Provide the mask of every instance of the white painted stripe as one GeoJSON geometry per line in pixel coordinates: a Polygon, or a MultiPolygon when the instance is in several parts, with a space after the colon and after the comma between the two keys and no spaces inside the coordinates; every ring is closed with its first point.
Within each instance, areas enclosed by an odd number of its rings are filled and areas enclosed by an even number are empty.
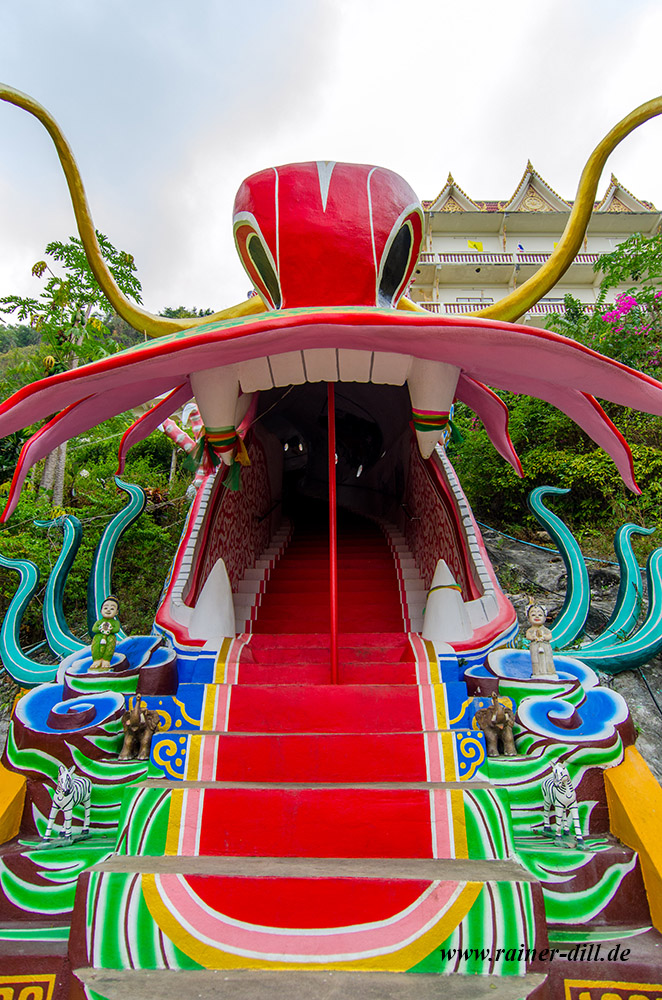
{"type": "Polygon", "coordinates": [[[328,195],[331,178],[336,161],[316,161],[323,211],[325,214],[327,206],[328,195]]]}

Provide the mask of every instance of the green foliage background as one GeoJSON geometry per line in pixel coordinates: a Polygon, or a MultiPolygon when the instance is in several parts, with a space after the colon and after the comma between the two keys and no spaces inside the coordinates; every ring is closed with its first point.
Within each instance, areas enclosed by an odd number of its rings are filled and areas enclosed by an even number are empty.
{"type": "MultiPolygon", "coordinates": [[[[134,634],[149,633],[163,582],[169,569],[189,505],[185,492],[191,480],[190,473],[177,474],[172,484],[168,483],[172,448],[166,436],[158,432],[129,451],[123,479],[158,492],[139,519],[123,536],[118,547],[113,574],[113,587],[121,601],[120,619],[124,630],[134,634]]],[[[117,446],[123,429],[130,424],[128,418],[120,417],[97,429],[97,437],[71,449],[65,491],[64,512],[76,515],[83,524],[83,540],[66,584],[64,606],[67,623],[77,637],[87,643],[86,600],[87,583],[95,548],[107,523],[127,502],[127,495],[116,488],[113,477],[117,464],[117,446]],[[80,476],[83,469],[90,475],[80,476]]],[[[31,559],[41,569],[40,597],[61,547],[62,533],[57,527],[39,529],[32,523],[34,519],[48,519],[52,513],[48,497],[39,497],[33,485],[28,481],[13,517],[0,533],[0,549],[6,557],[31,559]]],[[[43,640],[42,601],[34,599],[25,613],[21,637],[24,648],[43,640]]],[[[5,614],[18,582],[17,574],[0,569],[0,617],[5,614]]]]}
{"type": "MultiPolygon", "coordinates": [[[[144,337],[114,313],[92,274],[79,238],[71,237],[65,242],[54,241],[45,248],[45,260],[36,262],[32,272],[41,289],[36,297],[5,296],[0,299],[0,313],[13,319],[0,325],[0,392],[3,399],[37,379],[107,355],[142,341],[144,337]]],[[[23,617],[21,639],[24,649],[44,639],[41,601],[48,576],[61,549],[62,533],[59,528],[39,529],[32,522],[67,513],[75,514],[83,524],[83,540],[66,584],[64,606],[67,623],[75,636],[88,643],[86,614],[87,584],[94,551],[106,524],[127,503],[127,495],[118,490],[113,478],[117,465],[117,449],[122,435],[139,414],[127,411],[68,443],[63,506],[54,512],[49,493],[38,489],[41,462],[25,485],[17,509],[7,525],[0,526],[0,551],[9,558],[33,560],[41,571],[40,590],[23,617]]],[[[164,579],[170,567],[189,504],[184,492],[192,479],[190,472],[178,471],[170,483],[172,444],[159,430],[129,451],[123,478],[153,492],[145,512],[123,536],[117,550],[112,583],[121,601],[120,620],[129,634],[149,633],[164,579]]],[[[116,249],[102,233],[96,236],[111,271],[123,293],[140,303],[141,289],[132,255],[116,249]]],[[[0,441],[0,500],[6,495],[22,445],[40,425],[36,424],[0,441]]],[[[18,583],[17,573],[0,569],[0,618],[5,614],[18,583]]],[[[169,316],[203,316],[213,311],[180,307],[164,310],[169,316]]],[[[49,658],[47,648],[34,655],[49,658]]]]}
{"type": "MultiPolygon", "coordinates": [[[[602,406],[631,446],[636,478],[643,494],[637,498],[624,486],[612,460],[568,418],[549,404],[532,398],[504,392],[499,394],[510,410],[509,431],[525,472],[522,480],[495,452],[482,425],[467,407],[458,404],[454,418],[465,439],[462,443],[449,445],[449,454],[478,519],[512,533],[530,532],[539,526],[526,507],[526,497],[533,487],[548,484],[572,489],[566,501],[559,499],[554,508],[573,528],[589,554],[611,557],[613,533],[627,520],[652,528],[659,523],[662,506],[662,418],[606,403],[602,406]]],[[[593,349],[660,379],[662,375],[662,233],[650,239],[636,234],[594,265],[603,275],[595,309],[590,311],[570,295],[565,298],[565,313],[550,317],[548,327],[593,349]],[[614,296],[614,288],[634,282],[624,293],[614,296]]],[[[637,542],[641,557],[662,543],[655,535],[637,542]]]]}

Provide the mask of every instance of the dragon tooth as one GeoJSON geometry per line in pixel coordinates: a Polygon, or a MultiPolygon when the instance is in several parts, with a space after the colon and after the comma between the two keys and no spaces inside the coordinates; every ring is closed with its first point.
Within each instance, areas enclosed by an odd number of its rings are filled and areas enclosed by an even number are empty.
{"type": "Polygon", "coordinates": [[[423,458],[429,459],[445,428],[453,401],[460,372],[460,368],[440,362],[420,359],[413,359],[407,380],[409,389],[413,420],[420,451],[423,458]]]}
{"type": "MultiPolygon", "coordinates": [[[[239,380],[234,365],[196,372],[191,375],[191,385],[206,429],[217,429],[235,427],[237,406],[239,395],[239,380]]],[[[234,457],[232,450],[221,453],[221,458],[226,465],[231,465],[234,457]]]]}

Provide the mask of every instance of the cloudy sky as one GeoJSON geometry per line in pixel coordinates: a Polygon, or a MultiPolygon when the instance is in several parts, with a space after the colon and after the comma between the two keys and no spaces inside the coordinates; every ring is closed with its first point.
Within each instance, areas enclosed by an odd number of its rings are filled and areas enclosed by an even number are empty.
{"type": "MultiPolygon", "coordinates": [[[[595,144],[625,113],[662,92],[659,45],[662,34],[662,4],[654,0],[462,0],[193,0],[0,0],[0,79],[43,103],[58,121],[76,153],[97,228],[136,257],[147,308],[155,312],[167,304],[222,308],[245,297],[249,284],[237,260],[231,238],[231,212],[235,192],[245,175],[269,165],[312,158],[383,164],[403,174],[422,198],[434,197],[450,172],[473,198],[506,198],[512,194],[528,159],[561,196],[573,198],[582,166],[595,144]]],[[[0,293],[37,294],[39,283],[29,272],[50,239],[65,239],[75,231],[72,211],[56,154],[43,128],[25,112],[0,102],[0,293]]],[[[599,189],[601,196],[612,170],[633,193],[662,207],[662,118],[650,122],[626,140],[609,161],[599,189]]]]}

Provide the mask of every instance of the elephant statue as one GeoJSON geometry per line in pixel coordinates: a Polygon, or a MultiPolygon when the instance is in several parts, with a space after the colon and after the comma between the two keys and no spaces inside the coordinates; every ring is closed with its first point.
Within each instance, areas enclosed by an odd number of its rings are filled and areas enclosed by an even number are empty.
{"type": "Polygon", "coordinates": [[[119,756],[120,760],[136,759],[145,760],[149,758],[151,742],[153,735],[159,728],[161,724],[161,719],[158,712],[147,710],[145,704],[141,701],[141,697],[138,692],[122,718],[122,722],[124,730],[124,742],[119,756]]]}
{"type": "Polygon", "coordinates": [[[513,710],[498,700],[496,691],[492,696],[492,705],[479,709],[475,714],[472,721],[472,728],[479,729],[485,734],[487,757],[499,756],[499,740],[503,746],[503,754],[507,756],[517,756],[512,728],[515,721],[515,714],[513,710]]]}

